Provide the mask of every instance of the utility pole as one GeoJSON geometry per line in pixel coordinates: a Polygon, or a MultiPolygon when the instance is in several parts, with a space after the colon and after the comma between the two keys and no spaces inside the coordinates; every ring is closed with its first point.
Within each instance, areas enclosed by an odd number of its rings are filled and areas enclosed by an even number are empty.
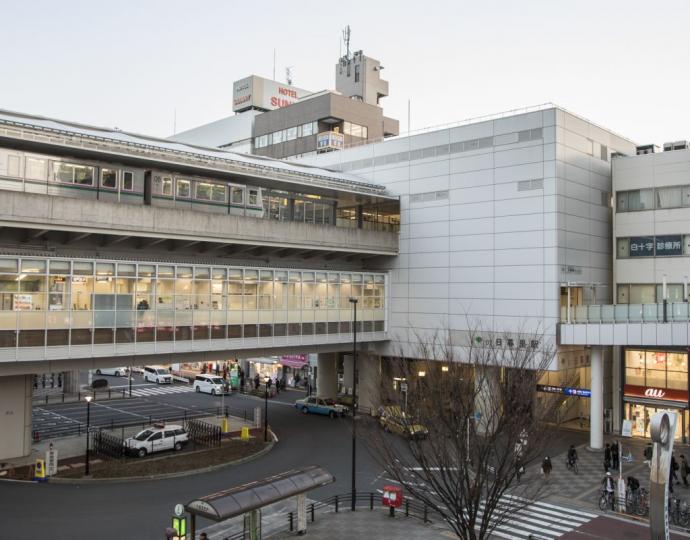
{"type": "Polygon", "coordinates": [[[351,511],[356,511],[356,424],[357,402],[357,306],[358,298],[350,298],[349,301],[353,306],[353,381],[352,404],[352,447],[351,480],[351,511]]]}

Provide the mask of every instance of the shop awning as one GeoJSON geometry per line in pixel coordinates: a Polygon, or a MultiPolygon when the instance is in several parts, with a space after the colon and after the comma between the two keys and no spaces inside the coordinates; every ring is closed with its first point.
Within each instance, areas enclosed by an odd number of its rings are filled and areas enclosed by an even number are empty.
{"type": "Polygon", "coordinates": [[[305,354],[300,354],[298,355],[288,355],[280,357],[280,362],[282,365],[296,369],[300,369],[304,367],[308,362],[308,356],[305,354]]]}

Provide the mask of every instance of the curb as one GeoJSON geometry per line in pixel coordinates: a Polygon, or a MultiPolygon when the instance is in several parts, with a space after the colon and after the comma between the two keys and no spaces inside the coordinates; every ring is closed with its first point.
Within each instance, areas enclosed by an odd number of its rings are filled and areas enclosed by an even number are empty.
{"type": "MultiPolygon", "coordinates": [[[[246,463],[259,458],[270,452],[279,441],[278,437],[271,430],[272,440],[267,447],[252,455],[236,460],[225,463],[210,466],[202,468],[170,473],[165,473],[157,475],[139,476],[115,478],[50,478],[47,483],[51,484],[72,485],[85,485],[116,484],[132,482],[138,482],[154,480],[160,480],[185,477],[215,471],[223,468],[246,463]]],[[[35,484],[40,483],[32,480],[14,480],[12,479],[2,480],[0,478],[0,482],[7,481],[35,484]]]]}

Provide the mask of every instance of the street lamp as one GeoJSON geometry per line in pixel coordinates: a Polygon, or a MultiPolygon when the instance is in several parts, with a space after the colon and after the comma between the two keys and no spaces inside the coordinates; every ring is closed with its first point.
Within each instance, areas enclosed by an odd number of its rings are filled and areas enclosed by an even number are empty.
{"type": "Polygon", "coordinates": [[[268,428],[267,430],[268,422],[268,392],[269,388],[268,385],[270,381],[270,377],[267,375],[264,381],[265,383],[265,396],[264,419],[264,442],[268,442],[268,428]]]}
{"type": "Polygon", "coordinates": [[[129,396],[131,399],[132,395],[132,367],[130,364],[129,369],[128,377],[129,389],[129,396]]]}
{"type": "Polygon", "coordinates": [[[86,431],[86,442],[85,465],[85,475],[88,476],[89,474],[89,459],[90,455],[89,442],[90,418],[90,403],[92,399],[92,396],[84,396],[87,403],[87,408],[86,431]]]}
{"type": "Polygon", "coordinates": [[[352,403],[352,452],[351,475],[351,511],[355,512],[356,506],[356,420],[355,420],[357,408],[357,307],[358,299],[350,297],[349,301],[353,306],[353,380],[352,403]]]}

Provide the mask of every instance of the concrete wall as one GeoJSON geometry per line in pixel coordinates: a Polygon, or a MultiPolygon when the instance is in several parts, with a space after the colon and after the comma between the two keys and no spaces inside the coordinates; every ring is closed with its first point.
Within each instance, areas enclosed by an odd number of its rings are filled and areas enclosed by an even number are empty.
{"type": "Polygon", "coordinates": [[[611,211],[605,203],[611,190],[610,152],[634,153],[634,144],[560,109],[548,109],[395,139],[304,159],[311,163],[339,168],[385,186],[393,193],[401,196],[401,254],[391,264],[391,291],[390,346],[382,354],[390,354],[402,345],[412,355],[415,343],[446,327],[461,340],[476,325],[489,332],[540,331],[554,341],[559,317],[561,284],[574,281],[603,284],[601,294],[610,296],[611,268],[611,211]]]}
{"type": "Polygon", "coordinates": [[[31,376],[19,376],[0,377],[0,461],[17,457],[29,455],[31,451],[32,391],[32,385],[31,376]]]}
{"type": "Polygon", "coordinates": [[[322,226],[295,222],[285,222],[222,214],[214,214],[153,206],[138,206],[100,201],[96,204],[78,199],[45,195],[3,191],[0,200],[0,226],[27,226],[46,229],[146,237],[151,238],[170,238],[184,240],[229,242],[248,245],[259,245],[361,253],[396,254],[398,250],[398,237],[396,233],[322,226]]]}

